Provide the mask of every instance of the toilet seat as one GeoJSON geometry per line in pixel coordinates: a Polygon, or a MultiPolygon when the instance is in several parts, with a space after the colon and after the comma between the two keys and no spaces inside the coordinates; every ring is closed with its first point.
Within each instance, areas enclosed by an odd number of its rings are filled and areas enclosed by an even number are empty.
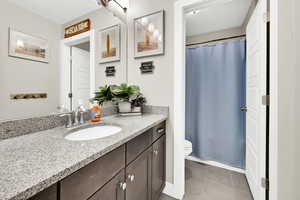
{"type": "Polygon", "coordinates": [[[192,152],[192,143],[190,141],[186,140],[185,139],[184,146],[184,151],[185,157],[189,156],[192,152]]]}

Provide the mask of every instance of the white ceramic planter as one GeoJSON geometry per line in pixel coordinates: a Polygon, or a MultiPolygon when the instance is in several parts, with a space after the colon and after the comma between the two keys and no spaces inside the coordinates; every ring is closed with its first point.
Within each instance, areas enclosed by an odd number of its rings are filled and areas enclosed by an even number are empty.
{"type": "Polygon", "coordinates": [[[140,113],[142,111],[141,107],[138,107],[134,106],[132,110],[132,112],[140,113]]]}
{"type": "Polygon", "coordinates": [[[127,102],[119,102],[118,104],[119,112],[124,113],[132,112],[131,111],[131,103],[127,102]]]}

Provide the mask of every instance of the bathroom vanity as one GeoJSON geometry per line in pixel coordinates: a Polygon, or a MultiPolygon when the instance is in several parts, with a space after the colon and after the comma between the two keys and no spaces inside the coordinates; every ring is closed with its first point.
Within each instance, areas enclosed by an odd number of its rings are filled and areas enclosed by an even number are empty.
{"type": "Polygon", "coordinates": [[[30,200],[80,200],[121,200],[125,199],[132,200],[158,200],[165,183],[165,124],[164,122],[148,130],[144,133],[93,162],[84,167],[33,197],[30,200]]]}
{"type": "MultiPolygon", "coordinates": [[[[13,152],[10,156],[18,158],[13,165],[23,162],[27,165],[19,166],[9,166],[10,169],[5,176],[0,178],[0,182],[3,186],[0,196],[1,199],[60,200],[121,200],[125,199],[130,200],[158,200],[161,194],[165,184],[165,150],[166,116],[155,114],[148,114],[138,117],[121,117],[113,116],[104,118],[104,123],[117,125],[122,127],[122,131],[116,135],[105,138],[88,141],[69,141],[64,138],[68,132],[62,127],[1,141],[1,153],[4,147],[13,152]],[[20,142],[30,142],[34,143],[40,141],[36,150],[20,142]],[[8,148],[13,148],[13,142],[19,148],[23,145],[24,151],[17,152],[8,148]],[[11,176],[13,173],[16,177],[11,177],[13,185],[9,185],[9,181],[3,181],[11,176]],[[51,169],[51,162],[42,162],[46,158],[52,159],[53,165],[53,169],[51,169]],[[43,152],[40,152],[42,146],[44,146],[43,152]],[[54,164],[61,161],[60,165],[54,164]],[[65,155],[61,157],[56,157],[60,155],[65,155]],[[21,173],[27,173],[22,176],[21,173]],[[61,149],[56,148],[60,146],[61,149]]],[[[6,166],[14,160],[8,159],[9,153],[4,153],[4,157],[0,161],[4,161],[6,166]]]]}

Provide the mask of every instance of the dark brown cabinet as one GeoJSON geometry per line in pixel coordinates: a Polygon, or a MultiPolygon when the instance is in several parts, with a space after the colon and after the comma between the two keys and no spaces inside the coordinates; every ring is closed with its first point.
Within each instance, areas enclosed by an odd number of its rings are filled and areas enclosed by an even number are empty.
{"type": "Polygon", "coordinates": [[[123,145],[93,162],[69,176],[64,179],[60,183],[60,200],[85,200],[87,199],[96,192],[113,177],[121,170],[125,168],[125,146],[123,145]]]}
{"type": "Polygon", "coordinates": [[[126,194],[126,200],[150,200],[149,187],[148,187],[151,182],[151,148],[149,148],[143,153],[134,161],[128,166],[126,168],[126,181],[127,185],[126,194]]]}
{"type": "Polygon", "coordinates": [[[152,141],[153,142],[155,141],[162,136],[165,135],[166,131],[166,123],[165,121],[161,123],[153,128],[152,141]]]}
{"type": "Polygon", "coordinates": [[[165,121],[146,131],[140,135],[84,167],[50,187],[34,196],[29,200],[117,200],[158,200],[164,187],[165,181],[165,121]]]}
{"type": "Polygon", "coordinates": [[[123,170],[117,174],[113,179],[106,184],[97,192],[88,200],[125,200],[126,183],[125,180],[125,171],[123,170]]]}
{"type": "Polygon", "coordinates": [[[57,188],[57,184],[55,184],[50,187],[42,191],[29,199],[30,200],[56,200],[58,199],[57,188]]]}
{"type": "Polygon", "coordinates": [[[152,147],[153,151],[152,152],[152,172],[151,176],[152,180],[152,187],[151,185],[152,191],[152,200],[158,200],[165,185],[165,136],[163,136],[155,142],[152,147]]]}

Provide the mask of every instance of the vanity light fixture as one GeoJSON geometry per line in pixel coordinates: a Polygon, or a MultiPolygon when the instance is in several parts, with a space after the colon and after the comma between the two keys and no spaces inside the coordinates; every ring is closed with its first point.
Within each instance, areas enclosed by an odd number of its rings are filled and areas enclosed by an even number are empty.
{"type": "Polygon", "coordinates": [[[129,4],[128,1],[130,0],[96,0],[98,5],[101,6],[103,6],[105,8],[122,22],[125,24],[127,24],[127,8],[129,4]]]}
{"type": "Polygon", "coordinates": [[[106,7],[110,4],[109,3],[113,2],[121,8],[122,8],[125,14],[127,11],[127,7],[122,6],[117,0],[97,0],[98,5],[103,5],[101,6],[106,7]]]}

